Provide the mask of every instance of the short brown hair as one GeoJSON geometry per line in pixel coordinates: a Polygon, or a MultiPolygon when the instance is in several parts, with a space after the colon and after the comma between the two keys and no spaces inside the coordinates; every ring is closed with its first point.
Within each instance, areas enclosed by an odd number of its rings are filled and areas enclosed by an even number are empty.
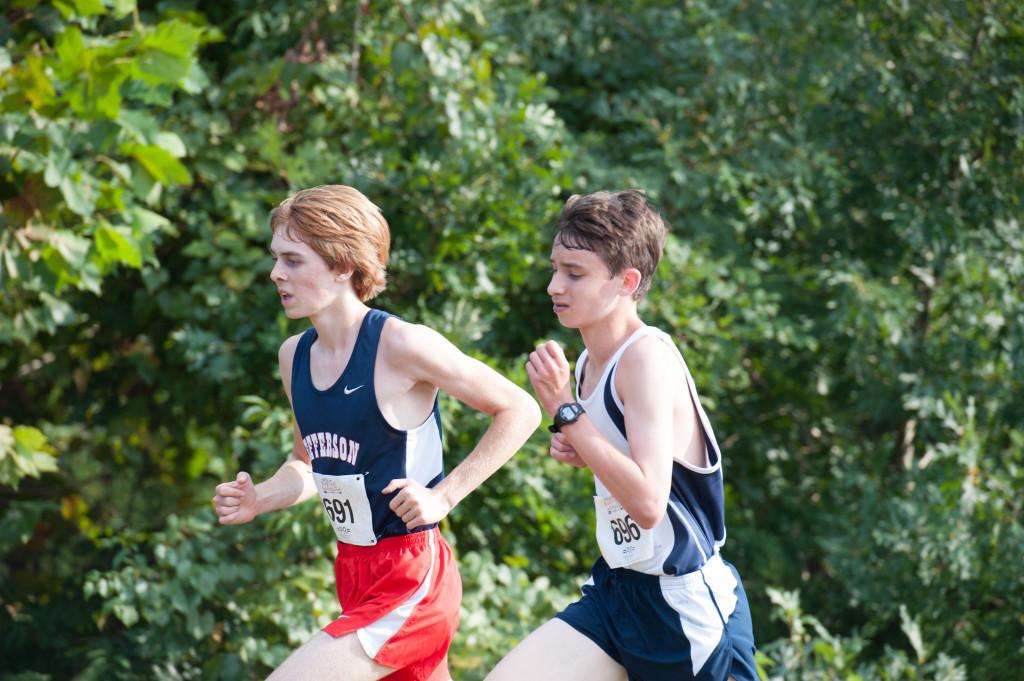
{"type": "Polygon", "coordinates": [[[364,302],[378,295],[386,287],[386,267],[389,259],[390,235],[388,224],[379,208],[357,189],[343,185],[324,185],[299,191],[283,201],[270,214],[270,226],[273,233],[283,228],[288,238],[300,240],[310,246],[334,270],[353,269],[352,282],[356,295],[364,302]]]}
{"type": "Polygon", "coordinates": [[[661,257],[668,231],[668,224],[648,203],[644,194],[638,190],[626,190],[617,192],[601,191],[584,196],[576,195],[569,198],[563,208],[556,223],[554,240],[569,249],[585,249],[597,253],[613,276],[627,268],[635,268],[642,274],[641,283],[632,298],[639,299],[649,290],[652,277],[661,257]]]}

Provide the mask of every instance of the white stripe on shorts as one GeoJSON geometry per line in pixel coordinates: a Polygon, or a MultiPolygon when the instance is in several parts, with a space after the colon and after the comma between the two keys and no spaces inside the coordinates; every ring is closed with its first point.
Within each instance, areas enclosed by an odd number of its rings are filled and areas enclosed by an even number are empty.
{"type": "Polygon", "coordinates": [[[424,599],[431,589],[433,579],[433,569],[437,556],[437,548],[434,533],[429,531],[429,543],[431,551],[430,566],[422,584],[406,601],[379,619],[355,631],[359,640],[369,658],[375,659],[381,649],[404,625],[417,605],[424,599]]]}
{"type": "Polygon", "coordinates": [[[721,641],[724,630],[724,623],[732,614],[738,602],[736,592],[737,582],[731,570],[727,567],[717,553],[701,569],[684,575],[660,578],[662,595],[668,604],[678,613],[684,633],[690,643],[693,674],[697,675],[721,641]],[[714,601],[708,590],[708,585],[714,593],[714,601]]]}

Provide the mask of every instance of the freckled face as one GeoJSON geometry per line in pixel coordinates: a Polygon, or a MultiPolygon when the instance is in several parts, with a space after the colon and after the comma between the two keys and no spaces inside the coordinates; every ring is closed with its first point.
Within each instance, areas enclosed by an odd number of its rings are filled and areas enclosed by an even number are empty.
{"type": "Polygon", "coordinates": [[[620,296],[621,282],[610,274],[608,268],[595,252],[583,249],[568,249],[556,240],[551,252],[552,274],[547,290],[552,299],[554,311],[562,325],[571,328],[580,328],[601,319],[614,310],[620,296]]]}
{"type": "Polygon", "coordinates": [[[276,286],[287,316],[294,319],[312,316],[329,306],[337,299],[342,287],[337,280],[337,274],[329,268],[323,258],[304,242],[288,238],[283,229],[275,231],[269,251],[276,261],[269,275],[276,286]]]}

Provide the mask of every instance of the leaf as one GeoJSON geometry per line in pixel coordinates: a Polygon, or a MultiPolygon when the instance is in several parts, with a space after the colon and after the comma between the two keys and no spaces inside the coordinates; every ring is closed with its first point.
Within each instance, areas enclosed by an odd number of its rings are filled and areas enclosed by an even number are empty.
{"type": "Polygon", "coordinates": [[[137,5],[135,0],[110,0],[110,5],[114,18],[120,19],[136,10],[137,5]]]}
{"type": "Polygon", "coordinates": [[[189,55],[181,56],[159,49],[148,49],[138,55],[132,62],[134,74],[143,81],[151,85],[170,84],[175,84],[180,82],[188,75],[192,61],[189,55]]]}
{"type": "Polygon", "coordinates": [[[55,148],[46,157],[46,164],[43,179],[47,186],[52,187],[59,187],[61,180],[66,176],[78,172],[78,165],[71,159],[70,152],[65,148],[55,148]]]}
{"type": "Polygon", "coordinates": [[[86,74],[86,78],[78,80],[67,92],[66,99],[75,112],[89,119],[101,118],[118,119],[122,99],[120,89],[130,74],[127,68],[119,64],[114,64],[99,68],[91,68],[86,74]]]}
{"type": "Polygon", "coordinates": [[[165,217],[159,214],[140,207],[133,207],[128,213],[131,225],[136,235],[154,233],[152,232],[163,231],[175,236],[176,231],[170,221],[165,217]]]}
{"type": "Polygon", "coordinates": [[[193,53],[197,47],[202,34],[202,29],[176,19],[160,23],[143,41],[142,49],[158,50],[183,59],[190,60],[193,53]]]}
{"type": "Polygon", "coordinates": [[[185,166],[176,159],[167,151],[160,147],[152,145],[126,144],[121,146],[123,152],[133,156],[153,179],[164,185],[181,184],[191,184],[191,176],[185,166]]]}
{"type": "Polygon", "coordinates": [[[95,207],[95,193],[91,185],[82,180],[83,175],[79,173],[76,177],[65,176],[60,179],[59,187],[69,209],[75,213],[84,217],[90,216],[93,212],[95,207]]]}
{"type": "Polygon", "coordinates": [[[165,150],[175,158],[181,158],[186,156],[187,150],[183,141],[178,135],[172,132],[162,131],[157,134],[155,141],[157,145],[165,150]]]}
{"type": "Polygon", "coordinates": [[[75,269],[84,267],[90,241],[68,230],[59,230],[52,234],[50,240],[50,247],[58,253],[66,264],[75,269]]]}
{"type": "Polygon", "coordinates": [[[84,17],[96,15],[104,14],[106,10],[103,4],[102,0],[73,0],[75,8],[78,14],[84,17]]]}
{"type": "Polygon", "coordinates": [[[42,56],[35,54],[31,54],[25,59],[21,68],[15,68],[15,77],[21,86],[23,95],[35,109],[41,109],[54,101],[56,91],[52,81],[46,72],[46,68],[42,56]]]}
{"type": "Polygon", "coordinates": [[[160,131],[158,122],[145,111],[130,109],[122,109],[119,114],[117,121],[123,128],[134,136],[138,142],[152,144],[155,140],[160,131]]]}
{"type": "Polygon", "coordinates": [[[69,19],[73,17],[75,13],[75,8],[61,0],[53,0],[53,4],[65,19],[69,19]]]}
{"type": "Polygon", "coordinates": [[[119,603],[115,603],[113,607],[113,614],[127,627],[131,627],[136,624],[139,620],[138,612],[135,606],[131,604],[119,603]]]}
{"type": "Polygon", "coordinates": [[[55,472],[59,469],[55,458],[51,454],[42,452],[37,452],[31,455],[31,459],[33,467],[37,475],[42,473],[55,472]]]}
{"type": "Polygon", "coordinates": [[[15,445],[25,453],[33,453],[40,451],[47,450],[47,438],[41,431],[34,427],[30,426],[16,426],[12,429],[12,433],[15,445]]]}
{"type": "Polygon", "coordinates": [[[927,652],[924,646],[920,623],[916,619],[911,617],[908,608],[901,603],[899,611],[901,629],[907,637],[916,655],[916,659],[919,664],[923,664],[927,658],[927,652]]]}
{"type": "Polygon", "coordinates": [[[16,487],[23,477],[38,477],[43,473],[57,470],[52,448],[44,434],[35,427],[23,425],[11,427],[0,423],[0,484],[16,487]]]}
{"type": "Polygon", "coordinates": [[[48,293],[44,292],[40,294],[40,299],[44,304],[50,318],[55,325],[63,325],[68,324],[75,320],[76,315],[73,307],[64,301],[48,293]]]}
{"type": "Polygon", "coordinates": [[[4,248],[2,252],[4,269],[8,277],[12,279],[16,279],[19,278],[19,270],[17,266],[17,263],[10,248],[4,248]]]}
{"type": "Polygon", "coordinates": [[[87,68],[88,64],[84,62],[82,58],[85,51],[85,47],[81,32],[76,26],[70,26],[56,38],[55,49],[63,73],[69,75],[87,68]]]}
{"type": "Polygon", "coordinates": [[[208,77],[198,61],[193,61],[190,66],[188,74],[182,82],[181,86],[188,94],[197,95],[201,93],[208,87],[210,82],[208,77]]]}
{"type": "Polygon", "coordinates": [[[125,233],[126,229],[119,229],[103,223],[95,232],[94,239],[97,251],[106,263],[120,262],[137,269],[142,267],[142,257],[140,247],[129,234],[125,233]]]}

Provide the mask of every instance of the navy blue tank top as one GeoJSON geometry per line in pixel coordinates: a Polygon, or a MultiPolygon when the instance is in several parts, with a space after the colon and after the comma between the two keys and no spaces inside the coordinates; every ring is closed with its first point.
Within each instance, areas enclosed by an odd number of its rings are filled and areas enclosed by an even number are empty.
{"type": "MultiPolygon", "coordinates": [[[[297,346],[293,360],[291,385],[293,411],[314,472],[335,477],[362,474],[372,514],[373,532],[377,539],[410,534],[404,523],[387,505],[396,493],[386,495],[381,492],[393,479],[412,478],[427,487],[435,487],[443,478],[441,423],[437,400],[425,422],[413,430],[399,430],[389,424],[380,411],[375,394],[374,371],[382,329],[390,314],[372,308],[364,317],[348,363],[336,382],[323,391],[313,385],[310,368],[310,348],[318,336],[314,327],[304,331],[297,346]]],[[[413,532],[429,530],[437,525],[433,524],[416,528],[413,532]]]]}

